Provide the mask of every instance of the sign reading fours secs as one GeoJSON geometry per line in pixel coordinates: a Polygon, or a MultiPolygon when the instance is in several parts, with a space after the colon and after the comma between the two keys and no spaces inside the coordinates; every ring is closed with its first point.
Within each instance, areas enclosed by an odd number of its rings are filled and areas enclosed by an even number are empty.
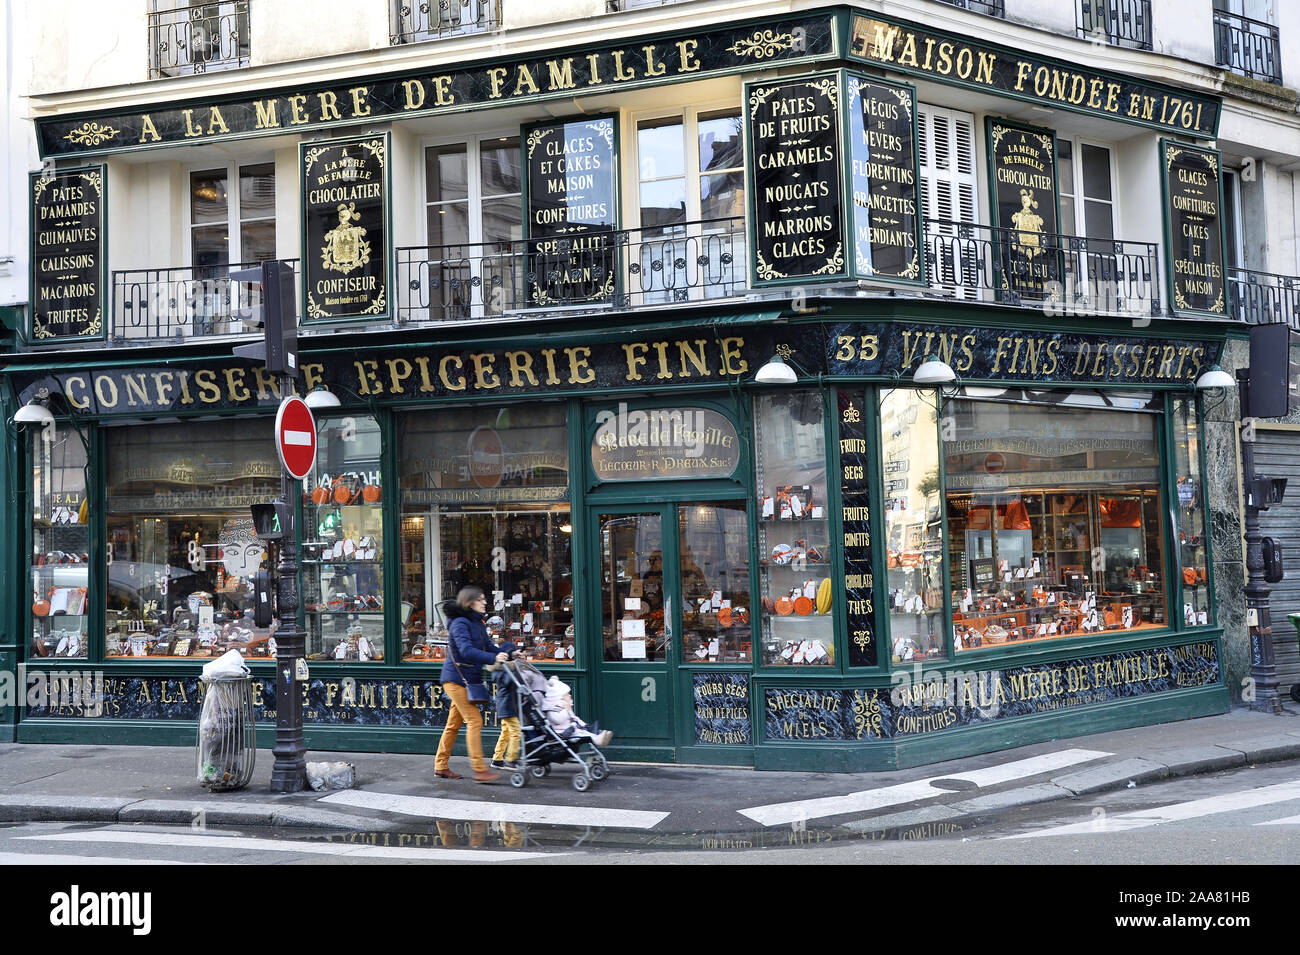
{"type": "Polygon", "coordinates": [[[323,142],[305,142],[299,145],[303,188],[303,310],[307,321],[369,317],[382,318],[390,315],[388,235],[389,231],[388,197],[389,193],[388,139],[387,134],[323,142]]]}
{"type": "Polygon", "coordinates": [[[73,338],[82,339],[104,337],[103,323],[106,264],[104,216],[106,172],[103,165],[56,171],[53,175],[30,174],[31,226],[31,339],[37,342],[73,338]]]}

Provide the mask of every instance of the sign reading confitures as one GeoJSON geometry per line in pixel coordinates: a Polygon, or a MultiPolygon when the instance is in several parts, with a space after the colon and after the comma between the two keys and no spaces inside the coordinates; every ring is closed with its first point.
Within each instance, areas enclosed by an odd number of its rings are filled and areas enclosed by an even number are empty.
{"type": "Polygon", "coordinates": [[[1169,250],[1170,299],[1176,312],[1226,315],[1226,300],[1224,236],[1221,221],[1222,189],[1219,152],[1161,139],[1162,171],[1164,186],[1166,246],[1169,250]]]}
{"type": "MultiPolygon", "coordinates": [[[[1186,384],[1219,359],[1221,343],[1148,337],[1016,330],[897,322],[809,323],[735,329],[731,334],[687,332],[649,334],[586,344],[560,342],[442,349],[416,348],[300,359],[299,393],[321,384],[342,388],[367,401],[422,402],[432,398],[473,398],[612,391],[658,390],[666,387],[717,384],[755,373],[779,347],[789,348],[809,376],[891,377],[914,371],[929,352],[948,362],[965,380],[1128,385],[1186,384]]],[[[62,393],[74,411],[100,416],[275,408],[280,400],[278,381],[262,367],[217,359],[192,365],[151,365],[25,373],[14,367],[10,373],[21,403],[31,399],[42,388],[62,393]]]]}
{"type": "Polygon", "coordinates": [[[107,263],[105,233],[106,167],[98,165],[57,171],[51,174],[35,173],[30,174],[31,269],[30,280],[31,340],[38,343],[62,340],[103,338],[105,330],[103,321],[107,263]]]}
{"type": "Polygon", "coordinates": [[[388,202],[389,190],[388,139],[386,134],[323,142],[315,141],[300,143],[301,179],[303,187],[303,313],[308,321],[387,317],[390,311],[388,238],[389,230],[388,202]]]}

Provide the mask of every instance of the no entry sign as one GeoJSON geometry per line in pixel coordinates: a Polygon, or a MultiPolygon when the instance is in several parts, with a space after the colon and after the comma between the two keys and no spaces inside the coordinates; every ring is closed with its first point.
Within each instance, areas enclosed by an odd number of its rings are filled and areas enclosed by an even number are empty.
{"type": "Polygon", "coordinates": [[[304,401],[296,396],[289,396],[282,401],[278,410],[275,429],[276,448],[283,466],[293,478],[301,480],[309,474],[315,461],[317,449],[316,428],[312,413],[304,401]]]}

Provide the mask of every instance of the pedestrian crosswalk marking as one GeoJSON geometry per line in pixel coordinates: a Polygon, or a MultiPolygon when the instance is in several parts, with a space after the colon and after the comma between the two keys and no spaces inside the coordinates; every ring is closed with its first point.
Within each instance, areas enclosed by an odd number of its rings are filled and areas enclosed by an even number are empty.
{"type": "Polygon", "coordinates": [[[1166,806],[1123,813],[1100,815],[1085,822],[1064,825],[1036,831],[1001,837],[1005,839],[1028,838],[1062,835],[1128,831],[1157,825],[1257,807],[1300,798],[1300,780],[1258,788],[1234,792],[1166,806]]]}
{"type": "Polygon", "coordinates": [[[505,850],[423,848],[410,848],[344,843],[271,839],[236,836],[108,830],[59,833],[19,837],[40,841],[85,842],[142,845],[163,845],[181,848],[212,848],[286,852],[360,858],[382,858],[412,861],[441,861],[492,862],[544,858],[558,853],[520,852],[505,850]]]}
{"type": "Polygon", "coordinates": [[[581,826],[601,828],[650,829],[669,816],[669,812],[617,809],[584,806],[576,807],[524,803],[518,804],[463,800],[382,793],[366,790],[345,790],[323,798],[319,802],[428,818],[459,820],[581,826]]]}
{"type": "Polygon", "coordinates": [[[73,866],[98,865],[198,865],[208,863],[200,863],[158,859],[138,859],[107,856],[86,856],[74,855],[0,852],[0,865],[50,865],[73,866]]]}
{"type": "Polygon", "coordinates": [[[1296,815],[1288,817],[1257,823],[1257,825],[1300,825],[1300,815],[1296,815]]]}
{"type": "Polygon", "coordinates": [[[1111,753],[1081,749],[1069,749],[972,771],[936,776],[892,786],[835,796],[780,803],[738,810],[743,815],[765,826],[785,825],[795,822],[850,813],[866,812],[952,794],[950,790],[931,785],[936,780],[956,780],[971,783],[982,788],[1061,769],[1112,755],[1111,753]]]}

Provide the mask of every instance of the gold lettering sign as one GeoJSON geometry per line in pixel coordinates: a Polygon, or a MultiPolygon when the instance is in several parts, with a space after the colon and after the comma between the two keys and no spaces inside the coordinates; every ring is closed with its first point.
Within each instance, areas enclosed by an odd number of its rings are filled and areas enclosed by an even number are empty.
{"type": "Polygon", "coordinates": [[[50,175],[32,174],[30,178],[31,263],[31,340],[38,342],[71,338],[86,339],[102,337],[106,266],[104,239],[105,185],[106,171],[104,165],[59,171],[50,175]]]}

